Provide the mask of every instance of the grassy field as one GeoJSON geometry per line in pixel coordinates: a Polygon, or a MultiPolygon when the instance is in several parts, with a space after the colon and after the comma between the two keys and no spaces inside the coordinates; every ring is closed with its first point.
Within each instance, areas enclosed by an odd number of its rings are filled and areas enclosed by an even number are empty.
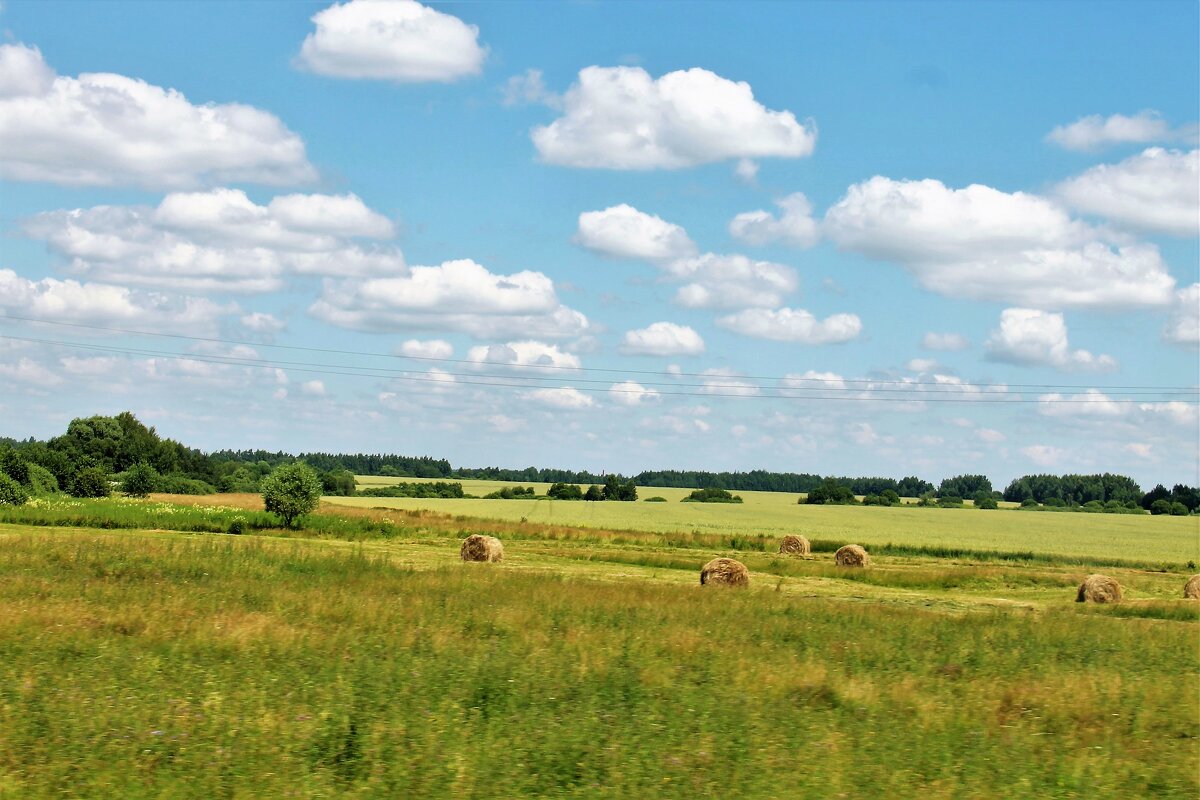
{"type": "MultiPolygon", "coordinates": [[[[740,491],[744,504],[679,503],[689,489],[639,488],[639,497],[663,496],[668,503],[594,503],[539,500],[426,499],[354,497],[325,499],[331,503],[363,508],[425,509],[440,513],[501,520],[607,529],[777,537],[787,533],[800,533],[814,539],[854,542],[866,546],[899,545],[1114,559],[1182,565],[1189,561],[1200,562],[1200,517],[1179,517],[1000,510],[823,506],[797,505],[798,494],[740,491]]],[[[481,495],[510,484],[493,481],[463,481],[464,492],[481,495]]],[[[362,486],[393,484],[400,479],[359,477],[362,486]]],[[[548,485],[532,483],[543,496],[548,485]]]]}
{"type": "Polygon", "coordinates": [[[700,588],[695,576],[708,551],[600,536],[508,538],[502,565],[463,564],[456,559],[459,531],[416,515],[389,538],[363,542],[0,525],[0,797],[652,797],[1193,798],[1200,789],[1200,694],[1196,680],[1200,604],[1179,599],[1183,575],[1108,569],[1130,589],[1131,602],[1107,609],[1071,603],[1081,570],[1068,564],[994,565],[921,558],[882,558],[868,571],[837,570],[825,553],[811,560],[739,553],[755,573],[749,591],[700,588]]]}

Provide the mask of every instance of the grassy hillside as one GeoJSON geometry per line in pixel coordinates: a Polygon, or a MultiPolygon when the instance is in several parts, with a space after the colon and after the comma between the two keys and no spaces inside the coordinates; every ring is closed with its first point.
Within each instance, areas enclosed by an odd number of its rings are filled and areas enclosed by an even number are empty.
{"type": "Polygon", "coordinates": [[[884,558],[866,573],[836,570],[825,553],[811,562],[749,553],[754,582],[748,591],[701,589],[695,571],[709,553],[645,543],[538,538],[510,540],[501,565],[458,563],[457,533],[413,523],[393,539],[362,542],[0,526],[0,797],[748,797],[1194,797],[1200,786],[1200,696],[1194,691],[1198,604],[1178,600],[1182,575],[1112,570],[1131,590],[1132,603],[1107,610],[1070,602],[1081,571],[1069,566],[988,566],[929,559],[884,558]]]}

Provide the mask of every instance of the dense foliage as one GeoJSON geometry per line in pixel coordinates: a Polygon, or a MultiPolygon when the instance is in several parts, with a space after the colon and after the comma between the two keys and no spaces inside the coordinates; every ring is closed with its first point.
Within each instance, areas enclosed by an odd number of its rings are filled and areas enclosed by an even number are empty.
{"type": "Polygon", "coordinates": [[[742,503],[743,499],[739,496],[733,495],[728,491],[724,489],[715,487],[694,490],[680,502],[723,503],[742,503]]]}
{"type": "Polygon", "coordinates": [[[1140,501],[1143,495],[1140,486],[1130,477],[1108,473],[1091,475],[1068,474],[1060,476],[1043,474],[1024,476],[1013,480],[1004,491],[1003,500],[1020,503],[1029,498],[1046,505],[1050,501],[1062,501],[1068,505],[1077,504],[1081,505],[1092,500],[1104,502],[1115,499],[1119,502],[1140,501]]]}
{"type": "Polygon", "coordinates": [[[277,467],[263,483],[262,494],[266,511],[280,516],[286,527],[292,527],[299,518],[315,509],[320,501],[321,493],[321,483],[316,473],[302,461],[277,467]]]}
{"type": "Polygon", "coordinates": [[[563,483],[559,482],[552,485],[547,492],[547,497],[554,499],[573,501],[578,500],[583,500],[584,494],[583,490],[577,485],[570,483],[563,483]]]}
{"type": "Polygon", "coordinates": [[[398,498],[464,498],[462,483],[455,482],[431,481],[433,482],[404,482],[393,485],[378,487],[373,487],[361,490],[357,494],[361,496],[398,498]]]}
{"type": "Polygon", "coordinates": [[[808,504],[845,505],[856,504],[855,494],[852,489],[834,478],[827,478],[809,492],[800,502],[808,504]]]}

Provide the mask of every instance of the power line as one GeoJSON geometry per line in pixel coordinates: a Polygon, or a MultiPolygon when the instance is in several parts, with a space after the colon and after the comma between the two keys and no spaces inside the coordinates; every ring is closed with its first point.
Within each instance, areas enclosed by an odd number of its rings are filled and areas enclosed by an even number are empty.
{"type": "MultiPolygon", "coordinates": [[[[138,330],[81,323],[47,320],[11,315],[0,315],[0,321],[13,320],[38,324],[63,326],[140,336],[158,337],[219,344],[259,347],[318,353],[477,366],[496,362],[481,362],[468,359],[459,359],[277,344],[230,339],[138,330]]],[[[676,372],[537,364],[517,364],[522,369],[554,370],[570,372],[599,373],[625,375],[650,375],[664,377],[722,378],[726,379],[780,381],[801,381],[819,384],[864,384],[868,386],[893,385],[908,387],[919,384],[904,380],[831,378],[792,376],[766,376],[760,375],[724,376],[693,372],[676,372]]],[[[1195,386],[1061,384],[1022,384],[971,382],[952,384],[958,387],[989,389],[1037,389],[1050,390],[1095,389],[1104,391],[1145,390],[1155,392],[1196,392],[1195,386]]],[[[656,385],[680,385],[673,381],[656,385]]]]}
{"type": "MultiPolygon", "coordinates": [[[[349,367],[330,369],[291,365],[299,362],[283,362],[206,354],[192,354],[91,344],[67,341],[0,336],[4,339],[32,342],[81,350],[251,368],[299,372],[312,374],[360,377],[442,385],[463,385],[530,390],[564,388],[587,392],[643,395],[641,390],[597,387],[545,387],[509,381],[521,380],[521,376],[504,376],[505,382],[485,381],[473,379],[448,381],[443,378],[399,373],[367,367],[349,367]]],[[[834,401],[887,402],[910,403],[917,402],[1011,404],[1051,402],[1056,404],[1137,403],[1138,399],[1113,399],[1108,397],[1097,399],[1065,398],[1048,401],[1020,397],[990,398],[981,392],[966,397],[946,397],[941,395],[963,393],[946,391],[922,392],[893,389],[878,389],[856,394],[847,393],[835,396],[799,396],[780,393],[772,394],[725,393],[713,391],[690,392],[656,391],[656,395],[681,397],[834,401]],[[868,392],[904,393],[909,396],[868,396],[868,392]]],[[[1195,405],[1199,400],[1172,400],[1195,405]]]]}

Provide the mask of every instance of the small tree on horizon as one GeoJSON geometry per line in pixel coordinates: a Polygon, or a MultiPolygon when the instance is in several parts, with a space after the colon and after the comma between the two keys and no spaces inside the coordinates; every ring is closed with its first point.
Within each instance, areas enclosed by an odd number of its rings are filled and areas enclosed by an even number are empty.
{"type": "Polygon", "coordinates": [[[276,514],[282,518],[285,526],[291,528],[296,520],[315,509],[319,502],[322,490],[322,484],[316,473],[308,465],[300,462],[278,466],[262,483],[262,494],[266,511],[276,514]]]}
{"type": "Polygon", "coordinates": [[[143,461],[130,467],[126,472],[120,488],[124,494],[131,497],[143,498],[156,489],[160,473],[147,463],[143,461]]]}

